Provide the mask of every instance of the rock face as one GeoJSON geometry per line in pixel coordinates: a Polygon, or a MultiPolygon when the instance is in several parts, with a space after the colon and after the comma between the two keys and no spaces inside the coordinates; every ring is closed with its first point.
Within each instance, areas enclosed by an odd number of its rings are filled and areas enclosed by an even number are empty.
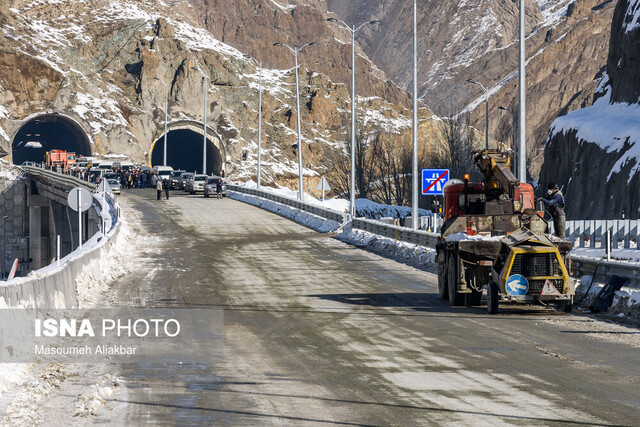
{"type": "Polygon", "coordinates": [[[596,100],[593,106],[575,111],[554,121],[545,149],[545,158],[540,177],[542,182],[554,181],[563,186],[568,202],[568,217],[579,219],[612,219],[640,217],[640,119],[640,85],[638,59],[640,51],[640,27],[637,22],[640,17],[640,0],[620,0],[616,6],[612,21],[610,45],[606,73],[602,78],[594,96],[596,100]]]}
{"type": "MultiPolygon", "coordinates": [[[[419,65],[419,92],[424,102],[438,115],[450,116],[464,109],[472,110],[472,125],[484,130],[484,92],[478,85],[467,83],[471,77],[493,91],[489,101],[489,133],[491,138],[510,142],[513,131],[513,121],[510,114],[497,109],[501,106],[515,112],[517,108],[518,30],[518,1],[464,0],[440,1],[418,1],[419,65]]],[[[526,2],[527,63],[527,134],[530,158],[529,172],[534,178],[538,178],[541,162],[541,145],[546,138],[550,124],[558,115],[590,105],[593,101],[592,96],[605,64],[610,34],[610,25],[615,2],[599,0],[532,0],[526,2]]],[[[372,18],[384,20],[383,32],[373,32],[363,28],[359,41],[364,50],[375,63],[403,88],[410,88],[412,81],[412,3],[387,0],[357,0],[353,1],[327,0],[328,8],[349,22],[363,22],[372,18]]]]}
{"type": "MultiPolygon", "coordinates": [[[[280,0],[249,0],[242,2],[227,0],[168,0],[164,2],[145,0],[95,0],[91,2],[11,0],[0,4],[1,37],[0,45],[0,150],[11,153],[13,138],[26,120],[44,114],[60,114],[76,122],[90,138],[92,152],[96,154],[124,154],[141,163],[149,163],[153,143],[163,135],[165,82],[168,86],[169,130],[173,122],[190,121],[196,126],[203,118],[203,73],[208,77],[207,124],[223,141],[228,175],[247,178],[255,175],[258,108],[257,94],[259,73],[256,64],[242,55],[248,53],[263,61],[263,182],[287,183],[297,176],[295,90],[292,53],[284,48],[271,46],[277,41],[292,44],[315,41],[319,44],[300,54],[300,80],[304,173],[311,182],[327,170],[325,156],[328,151],[342,150],[349,138],[350,96],[348,87],[340,81],[349,81],[350,46],[344,32],[326,21],[323,1],[301,1],[292,5],[280,0]]],[[[387,131],[400,141],[410,134],[410,115],[405,106],[407,96],[364,56],[360,55],[357,62],[359,100],[357,113],[366,132],[387,131]]],[[[434,127],[430,111],[424,109],[420,132],[427,135],[434,127]]],[[[429,136],[428,143],[437,144],[437,138],[429,136]]]]}

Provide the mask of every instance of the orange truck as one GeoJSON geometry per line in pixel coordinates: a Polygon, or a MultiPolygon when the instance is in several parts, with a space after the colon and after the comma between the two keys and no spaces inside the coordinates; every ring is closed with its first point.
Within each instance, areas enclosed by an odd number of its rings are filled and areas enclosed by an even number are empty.
{"type": "Polygon", "coordinates": [[[76,163],[76,154],[72,152],[68,152],[64,150],[60,150],[54,149],[46,152],[45,161],[46,165],[51,167],[55,167],[59,166],[63,168],[67,168],[72,165],[76,163]]]}

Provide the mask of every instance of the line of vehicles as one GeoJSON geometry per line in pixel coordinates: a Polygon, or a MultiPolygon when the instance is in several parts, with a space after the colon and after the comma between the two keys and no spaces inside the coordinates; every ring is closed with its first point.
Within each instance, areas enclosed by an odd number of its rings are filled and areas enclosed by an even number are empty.
{"type": "Polygon", "coordinates": [[[224,198],[226,195],[226,187],[224,178],[217,176],[212,176],[188,172],[184,170],[175,170],[169,166],[154,166],[152,169],[152,183],[154,186],[158,179],[164,182],[168,182],[171,189],[184,191],[190,194],[202,193],[206,198],[217,195],[218,182],[221,184],[221,193],[224,198]]]}

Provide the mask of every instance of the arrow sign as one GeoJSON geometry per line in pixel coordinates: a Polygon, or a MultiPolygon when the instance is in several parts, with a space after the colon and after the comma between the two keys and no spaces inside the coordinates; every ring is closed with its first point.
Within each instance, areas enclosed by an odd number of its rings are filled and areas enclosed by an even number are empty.
{"type": "Polygon", "coordinates": [[[422,195],[443,195],[443,187],[449,180],[450,171],[447,169],[422,169],[422,195]]]}

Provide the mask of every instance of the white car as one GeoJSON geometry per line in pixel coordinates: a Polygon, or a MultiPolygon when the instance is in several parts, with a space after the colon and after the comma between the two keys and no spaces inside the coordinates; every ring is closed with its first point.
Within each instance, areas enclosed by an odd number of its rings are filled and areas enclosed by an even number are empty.
{"type": "Polygon", "coordinates": [[[208,177],[208,178],[204,186],[204,197],[217,196],[217,182],[220,181],[222,185],[221,196],[226,198],[226,186],[223,179],[220,177],[208,177]]]}
{"type": "Polygon", "coordinates": [[[118,180],[109,178],[108,180],[107,178],[107,183],[108,183],[112,193],[115,194],[121,194],[121,186],[118,180]]]}
{"type": "Polygon", "coordinates": [[[189,189],[190,194],[194,194],[198,192],[203,192],[204,190],[204,185],[208,177],[207,175],[201,174],[195,174],[190,183],[190,187],[189,189]]]}

